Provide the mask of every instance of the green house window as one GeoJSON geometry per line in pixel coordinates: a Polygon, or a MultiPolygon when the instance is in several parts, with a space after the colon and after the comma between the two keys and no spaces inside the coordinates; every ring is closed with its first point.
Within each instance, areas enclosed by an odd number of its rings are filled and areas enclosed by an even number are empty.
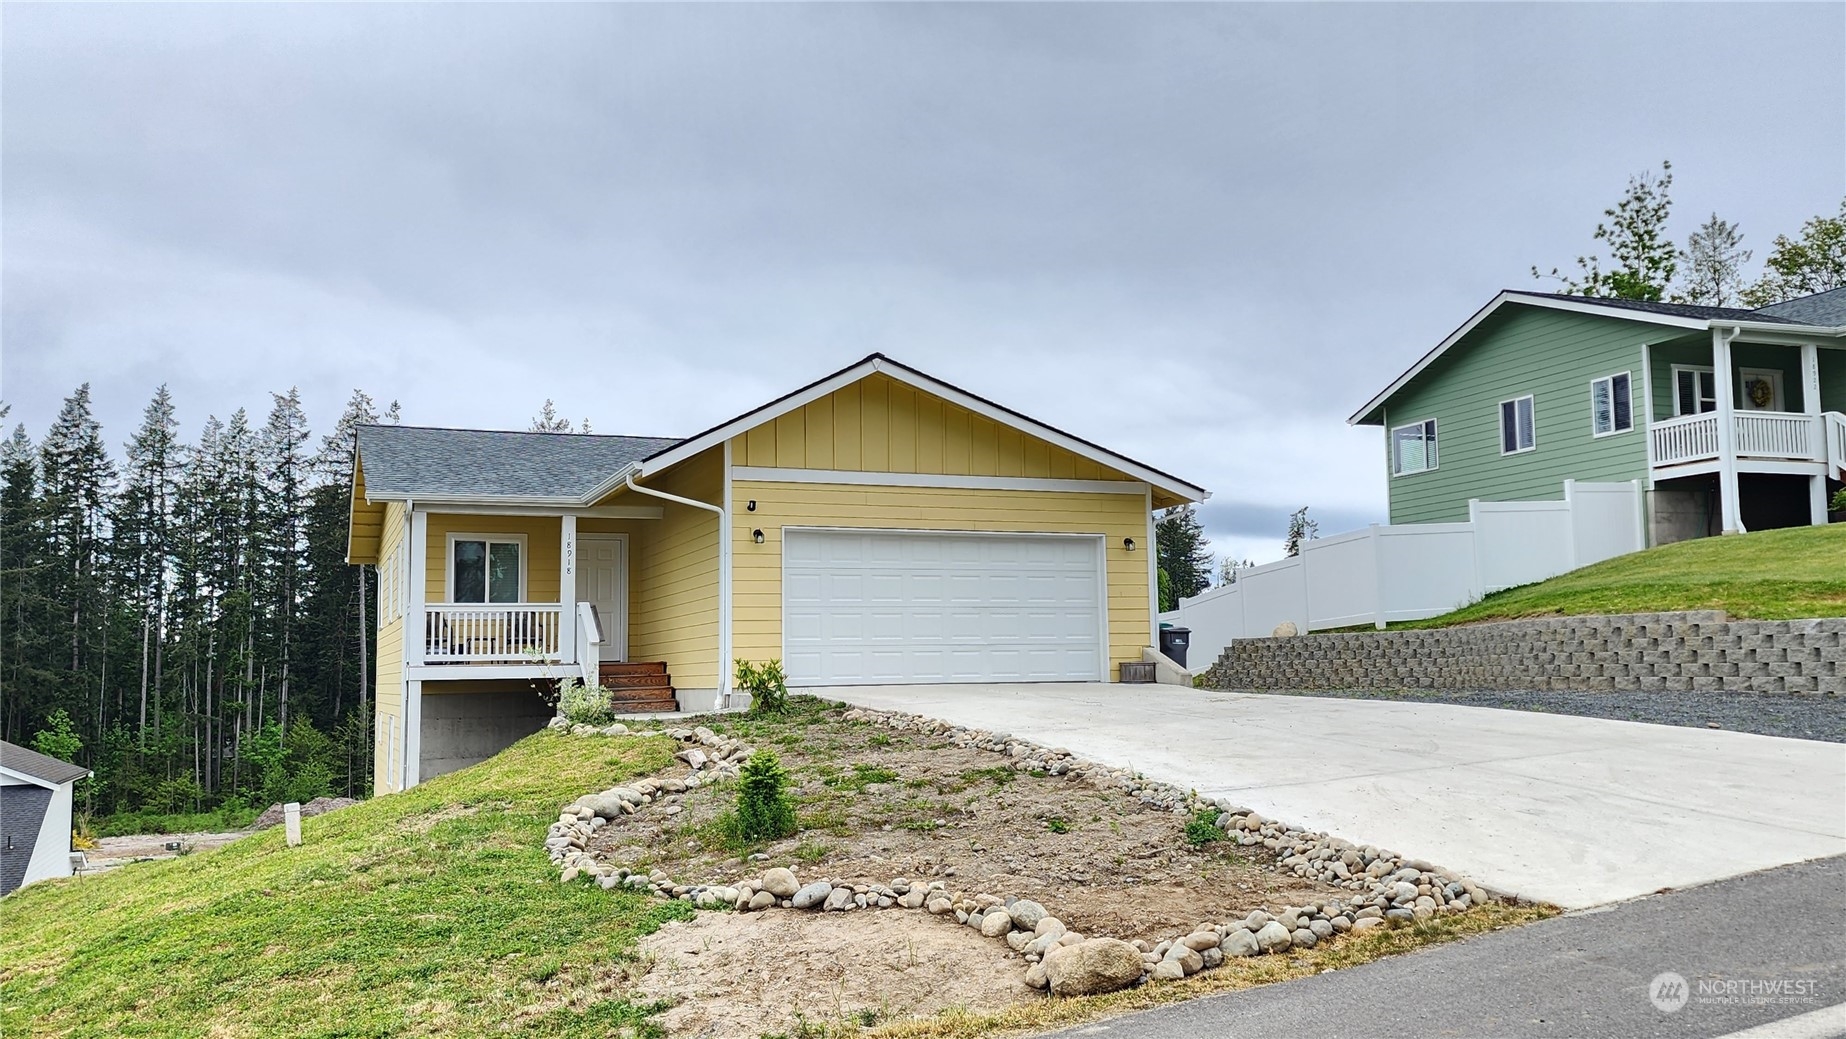
{"type": "Polygon", "coordinates": [[[520,541],[513,539],[458,537],[451,542],[452,601],[459,603],[516,603],[522,601],[521,556],[523,547],[520,541]]]}
{"type": "Polygon", "coordinates": [[[1394,427],[1391,432],[1391,446],[1393,475],[1405,475],[1437,469],[1437,420],[1431,419],[1425,421],[1405,426],[1394,427]]]}
{"type": "Polygon", "coordinates": [[[1593,380],[1591,386],[1592,430],[1594,437],[1629,431],[1633,426],[1630,373],[1620,373],[1614,375],[1593,380]]]}
{"type": "Polygon", "coordinates": [[[1535,431],[1534,398],[1530,395],[1502,402],[1499,406],[1501,445],[1501,454],[1513,454],[1532,450],[1535,446],[1535,431]]]}

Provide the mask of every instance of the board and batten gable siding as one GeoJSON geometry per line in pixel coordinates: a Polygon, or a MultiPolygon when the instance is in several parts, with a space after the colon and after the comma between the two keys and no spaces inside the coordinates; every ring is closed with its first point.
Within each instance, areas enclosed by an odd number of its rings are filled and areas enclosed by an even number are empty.
{"type": "Polygon", "coordinates": [[[733,651],[739,658],[759,661],[782,658],[782,544],[784,527],[832,527],[959,532],[1035,532],[1101,535],[1106,559],[1107,615],[1111,681],[1122,661],[1140,661],[1143,647],[1151,645],[1147,558],[1143,551],[1126,552],[1123,538],[1145,542],[1148,522],[1144,494],[953,489],[810,483],[779,483],[737,480],[733,486],[734,501],[757,500],[757,512],[737,512],[733,533],[733,651]],[[764,530],[764,544],[754,544],[753,529],[764,530]]]}
{"type": "Polygon", "coordinates": [[[1642,347],[1663,337],[1660,327],[1622,320],[1528,307],[1507,307],[1387,401],[1383,409],[1391,524],[1467,521],[1470,500],[1556,500],[1562,496],[1563,480],[1622,481],[1645,477],[1647,467],[1642,399],[1642,347]],[[1624,371],[1632,373],[1635,422],[1633,431],[1601,437],[1592,436],[1591,380],[1624,371]],[[1438,420],[1438,468],[1419,473],[1390,477],[1390,428],[1432,419],[1438,420]],[[1534,396],[1535,449],[1502,456],[1499,423],[1499,402],[1527,395],[1534,396]]]}
{"type": "Polygon", "coordinates": [[[733,438],[733,465],[744,466],[914,474],[1102,480],[1128,480],[1126,474],[882,374],[874,374],[733,438]]]}
{"type": "MultiPolygon", "coordinates": [[[[666,662],[677,688],[706,690],[718,688],[719,605],[718,515],[712,512],[623,491],[602,503],[663,507],[661,519],[634,522],[629,549],[629,659],[666,662]]],[[[723,447],[719,446],[702,452],[645,483],[647,487],[718,506],[723,496],[723,447]]],[[[600,525],[580,520],[579,533],[600,525]]]]}
{"type": "MultiPolygon", "coordinates": [[[[374,652],[375,658],[374,704],[375,732],[374,793],[385,793],[397,790],[396,776],[390,774],[390,764],[396,760],[390,746],[392,738],[402,738],[404,712],[404,657],[405,619],[401,615],[378,627],[374,652]]],[[[406,536],[405,525],[406,509],[402,502],[385,502],[377,543],[377,558],[388,561],[406,536]]],[[[375,586],[369,590],[373,600],[367,604],[368,611],[377,611],[377,598],[375,586]]]]}

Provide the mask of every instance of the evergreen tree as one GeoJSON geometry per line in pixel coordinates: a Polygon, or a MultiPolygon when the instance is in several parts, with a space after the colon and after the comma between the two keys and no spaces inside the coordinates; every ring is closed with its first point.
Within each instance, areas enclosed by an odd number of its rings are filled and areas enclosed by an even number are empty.
{"type": "Polygon", "coordinates": [[[117,605],[127,607],[138,620],[140,643],[136,724],[139,742],[144,749],[150,723],[159,728],[168,600],[172,584],[175,515],[185,451],[179,439],[175,405],[164,383],[144,410],[142,425],[126,446],[127,466],[123,491],[115,509],[113,546],[118,580],[122,583],[117,605]]]}
{"type": "Polygon", "coordinates": [[[1721,220],[1714,212],[1705,224],[1693,232],[1679,258],[1684,275],[1682,287],[1673,298],[1677,302],[1716,307],[1731,307],[1737,300],[1743,286],[1742,268],[1751,258],[1752,252],[1741,247],[1742,235],[1736,224],[1721,220]]]}
{"type": "Polygon", "coordinates": [[[264,533],[264,565],[259,569],[273,613],[269,632],[277,694],[276,723],[285,732],[289,724],[289,704],[293,672],[297,613],[303,592],[302,584],[306,550],[303,531],[308,495],[309,460],[303,452],[310,436],[297,389],[291,388],[287,394],[272,394],[273,406],[260,441],[264,472],[257,519],[264,533]]]}
{"type": "Polygon", "coordinates": [[[50,634],[58,618],[44,592],[51,564],[39,480],[38,451],[21,424],[0,447],[0,690],[0,738],[23,744],[29,724],[47,713],[56,687],[64,681],[66,675],[56,664],[50,634]]]}
{"type": "Polygon", "coordinates": [[[1179,599],[1194,596],[1209,587],[1212,562],[1212,555],[1192,504],[1166,510],[1156,522],[1157,565],[1167,576],[1167,583],[1162,591],[1160,609],[1164,611],[1176,609],[1179,599]]]}
{"type": "Polygon", "coordinates": [[[100,425],[92,415],[88,383],[66,398],[40,449],[40,472],[48,548],[57,565],[47,568],[46,595],[61,606],[59,640],[67,669],[57,684],[60,699],[76,708],[79,724],[99,740],[108,720],[104,717],[107,625],[105,551],[109,534],[107,512],[116,474],[101,436],[100,425]]]}
{"type": "Polygon", "coordinates": [[[1284,546],[1286,556],[1293,557],[1298,556],[1305,542],[1318,538],[1318,522],[1308,517],[1308,506],[1303,506],[1290,515],[1284,546]]]}

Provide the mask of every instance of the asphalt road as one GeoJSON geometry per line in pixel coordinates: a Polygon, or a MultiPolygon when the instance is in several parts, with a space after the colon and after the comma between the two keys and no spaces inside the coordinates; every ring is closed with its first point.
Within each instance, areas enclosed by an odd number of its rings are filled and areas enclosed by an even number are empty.
{"type": "Polygon", "coordinates": [[[1846,1027],[1815,1030],[1816,1011],[1836,1007],[1827,1019],[1846,1023],[1846,934],[1846,856],[1783,867],[1583,912],[1302,980],[1198,1000],[1077,1028],[1056,1035],[1134,1039],[1279,1037],[1314,1039],[1709,1039],[1765,1025],[1750,1038],[1846,1034],[1846,1027]],[[1714,1000],[1713,983],[1805,982],[1808,1002],[1772,1003],[1714,1000]],[[1672,1013],[1658,1009],[1650,998],[1650,982],[1666,971],[1685,977],[1687,1001],[1672,1013]]]}

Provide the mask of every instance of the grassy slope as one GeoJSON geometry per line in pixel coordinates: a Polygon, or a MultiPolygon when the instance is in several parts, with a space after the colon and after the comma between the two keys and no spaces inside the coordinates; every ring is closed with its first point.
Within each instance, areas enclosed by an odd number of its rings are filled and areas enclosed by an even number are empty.
{"type": "Polygon", "coordinates": [[[1555,614],[1593,614],[1718,609],[1740,619],[1781,619],[1846,615],[1846,524],[1829,527],[1802,527],[1680,542],[1608,560],[1538,583],[1496,593],[1471,606],[1405,627],[1438,627],[1478,621],[1555,614]]]}
{"type": "Polygon", "coordinates": [[[560,886],[540,844],[559,806],[583,792],[665,767],[673,749],[666,739],[586,741],[541,732],[480,766],[304,823],[304,846],[288,850],[280,826],[216,851],[163,862],[131,865],[105,875],[37,885],[0,900],[0,1034],[91,1036],[347,1036],[512,1034],[526,1036],[605,1035],[647,1025],[647,1009],[626,1004],[623,962],[635,938],[690,908],[582,885],[560,886]]]}

